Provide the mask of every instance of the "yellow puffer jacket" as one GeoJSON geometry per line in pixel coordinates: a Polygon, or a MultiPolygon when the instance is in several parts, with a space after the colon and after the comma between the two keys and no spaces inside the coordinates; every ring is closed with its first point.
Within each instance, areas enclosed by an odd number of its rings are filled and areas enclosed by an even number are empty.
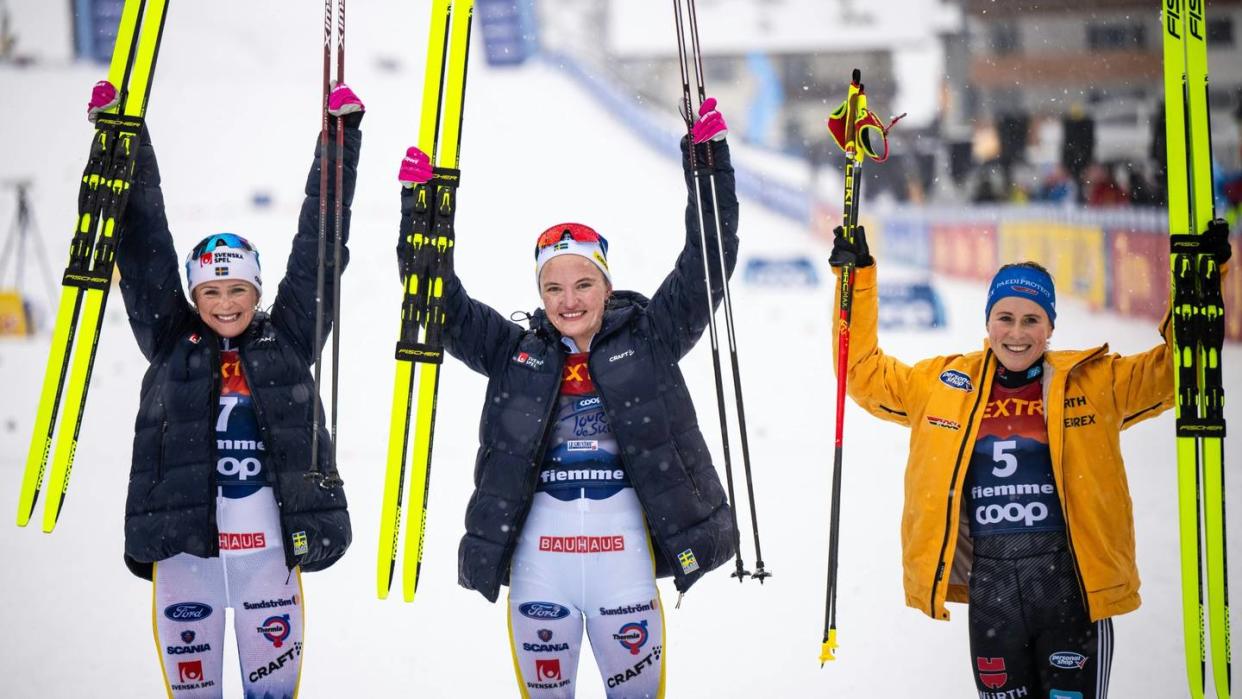
{"type": "MultiPolygon", "coordinates": [[[[962,516],[962,490],[975,440],[998,361],[985,343],[983,351],[925,359],[911,367],[883,353],[878,346],[876,271],[874,265],[856,271],[849,349],[848,394],[873,415],[911,428],[902,525],[904,584],[907,604],[937,619],[949,619],[945,601],[967,602],[968,578],[973,558],[967,518],[962,516]]],[[[1051,351],[1045,354],[1043,389],[1054,478],[1067,525],[1069,543],[1092,621],[1136,610],[1140,603],[1131,499],[1120,449],[1120,431],[1173,407],[1174,387],[1169,322],[1161,327],[1167,343],[1132,357],[1109,353],[1107,345],[1084,351],[1051,351]]]]}

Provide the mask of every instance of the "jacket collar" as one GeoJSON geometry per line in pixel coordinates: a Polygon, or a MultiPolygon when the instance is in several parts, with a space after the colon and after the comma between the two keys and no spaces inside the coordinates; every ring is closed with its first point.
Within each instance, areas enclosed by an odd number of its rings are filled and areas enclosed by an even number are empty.
{"type": "MultiPolygon", "coordinates": [[[[1046,377],[1051,373],[1063,373],[1073,368],[1079,364],[1099,354],[1107,353],[1110,347],[1106,343],[1098,347],[1080,350],[1050,350],[1045,352],[1043,359],[1046,377]]],[[[983,355],[987,356],[991,351],[990,345],[986,337],[983,341],[983,355]]]]}
{"type": "MultiPolygon", "coordinates": [[[[239,335],[229,341],[232,345],[231,349],[239,349],[243,345],[251,344],[256,339],[265,335],[270,324],[270,314],[266,311],[258,310],[255,314],[247,328],[239,335]]],[[[216,347],[223,348],[224,339],[219,336],[202,320],[197,320],[200,327],[199,334],[203,336],[214,339],[216,347]]]]}

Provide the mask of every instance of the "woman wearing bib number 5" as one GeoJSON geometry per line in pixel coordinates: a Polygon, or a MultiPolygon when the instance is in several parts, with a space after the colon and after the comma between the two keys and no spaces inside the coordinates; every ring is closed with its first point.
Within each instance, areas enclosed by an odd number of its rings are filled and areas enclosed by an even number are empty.
{"type": "MultiPolygon", "coordinates": [[[[987,342],[981,351],[925,359],[911,366],[884,354],[877,344],[876,271],[861,228],[851,245],[838,229],[830,264],[856,266],[847,384],[849,395],[870,414],[911,428],[902,529],[905,602],[935,619],[948,620],[947,601],[968,602],[972,669],[980,698],[1020,696],[1101,699],[1106,696],[1112,652],[1112,618],[1140,606],[1132,507],[1120,446],[1120,431],[1172,408],[1174,395],[1170,323],[1161,326],[1165,342],[1137,355],[1121,356],[1103,346],[1091,349],[1052,351],[1047,347],[1056,322],[1055,287],[1047,270],[1032,261],[1002,266],[990,283],[985,313],[987,342]]],[[[1222,264],[1228,256],[1227,242],[1216,256],[1222,264]]]]}

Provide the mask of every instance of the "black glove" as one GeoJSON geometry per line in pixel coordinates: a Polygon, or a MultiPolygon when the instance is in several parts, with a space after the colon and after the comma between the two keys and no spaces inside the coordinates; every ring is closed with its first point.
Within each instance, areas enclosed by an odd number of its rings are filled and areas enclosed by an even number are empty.
{"type": "Polygon", "coordinates": [[[834,238],[832,251],[829,260],[829,264],[834,267],[849,265],[856,267],[868,267],[874,264],[874,259],[870,254],[863,226],[855,226],[853,233],[853,243],[846,239],[843,228],[839,226],[833,229],[834,238]]]}
{"type": "Polygon", "coordinates": [[[1202,242],[1203,248],[1212,255],[1218,265],[1223,265],[1231,258],[1232,250],[1229,241],[1229,226],[1226,220],[1216,219],[1209,223],[1202,242]]]}

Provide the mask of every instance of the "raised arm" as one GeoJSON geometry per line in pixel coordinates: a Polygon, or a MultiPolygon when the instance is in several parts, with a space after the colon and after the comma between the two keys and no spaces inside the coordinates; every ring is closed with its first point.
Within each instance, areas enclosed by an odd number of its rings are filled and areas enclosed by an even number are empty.
{"type": "Polygon", "coordinates": [[[684,356],[701,336],[709,321],[709,314],[723,297],[723,282],[720,278],[717,241],[710,174],[714,177],[716,196],[718,200],[726,273],[731,276],[736,263],[738,246],[738,204],[735,192],[735,182],[728,144],[723,140],[695,144],[697,162],[702,169],[698,175],[691,170],[687,138],[681,141],[684,176],[687,189],[687,203],[685,211],[685,242],[672,270],[652,297],[649,314],[662,339],[669,344],[675,357],[684,356]],[[703,250],[700,238],[698,205],[695,194],[696,185],[702,201],[704,227],[707,245],[706,257],[712,284],[713,305],[709,306],[704,276],[703,250]],[[711,155],[711,168],[707,166],[709,148],[711,155]]]}
{"type": "MultiPolygon", "coordinates": [[[[1114,377],[1114,395],[1122,421],[1122,430],[1159,414],[1174,406],[1174,370],[1173,321],[1171,313],[1167,313],[1159,328],[1164,342],[1145,352],[1129,356],[1113,355],[1109,357],[1114,377]]],[[[1201,241],[1204,248],[1215,260],[1221,283],[1229,272],[1232,254],[1228,224],[1220,219],[1210,223],[1201,241]]]]}
{"type": "MultiPolygon", "coordinates": [[[[442,271],[444,280],[442,301],[445,318],[443,338],[445,349],[475,371],[489,376],[492,367],[507,358],[522,333],[521,327],[505,318],[489,306],[470,298],[457,277],[451,263],[442,271]]],[[[404,186],[401,191],[401,218],[397,248],[397,260],[410,258],[416,254],[407,240],[415,215],[417,185],[425,184],[431,179],[433,172],[427,155],[415,147],[410,147],[402,162],[398,177],[404,186]]]]}
{"type": "Polygon", "coordinates": [[[467,294],[455,274],[451,274],[445,279],[444,294],[445,325],[444,340],[446,350],[473,370],[489,376],[493,368],[498,366],[511,356],[523,332],[521,326],[507,319],[488,305],[473,299],[467,294]]]}
{"type": "Polygon", "coordinates": [[[141,351],[149,361],[193,313],[184,296],[179,263],[167,221],[157,161],[148,132],[144,127],[140,137],[134,176],[126,209],[122,217],[117,254],[117,262],[121,276],[120,286],[131,328],[141,351]]]}
{"type": "MultiPolygon", "coordinates": [[[[334,219],[336,153],[335,138],[336,119],[331,119],[327,162],[322,164],[318,137],[315,143],[315,153],[308,177],[297,230],[287,264],[285,276],[281,282],[271,313],[273,321],[303,353],[305,357],[313,360],[320,348],[314,346],[320,215],[320,166],[328,168],[328,190],[322,194],[328,201],[328,215],[323,306],[325,325],[321,342],[325,341],[330,332],[335,294],[333,289],[334,263],[332,252],[336,233],[334,219]]],[[[345,126],[341,238],[342,242],[342,272],[349,263],[348,243],[351,217],[350,207],[354,195],[361,139],[358,125],[363,115],[361,110],[348,115],[344,120],[345,126]]]]}
{"type": "Polygon", "coordinates": [[[909,421],[913,368],[886,354],[878,346],[878,295],[875,264],[866,245],[865,231],[861,226],[855,229],[855,243],[845,240],[838,227],[830,262],[837,280],[832,309],[833,343],[833,365],[834,373],[838,365],[839,340],[842,324],[836,319],[840,301],[842,264],[856,264],[849,331],[846,391],[855,402],[876,417],[909,426],[909,421]]]}

